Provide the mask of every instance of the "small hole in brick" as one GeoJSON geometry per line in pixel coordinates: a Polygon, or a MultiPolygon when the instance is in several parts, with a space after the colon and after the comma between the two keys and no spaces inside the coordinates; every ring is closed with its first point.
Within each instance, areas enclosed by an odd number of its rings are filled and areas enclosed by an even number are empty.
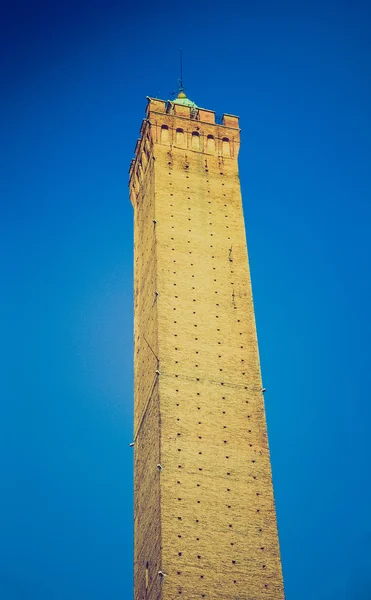
{"type": "Polygon", "coordinates": [[[180,552],[178,552],[178,556],[182,556],[182,553],[180,552]]]}

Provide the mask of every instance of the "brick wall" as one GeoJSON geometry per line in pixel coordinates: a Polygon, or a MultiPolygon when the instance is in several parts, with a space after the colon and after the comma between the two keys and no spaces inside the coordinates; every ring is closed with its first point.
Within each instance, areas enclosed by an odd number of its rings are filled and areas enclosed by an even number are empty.
{"type": "Polygon", "coordinates": [[[237,117],[224,115],[223,125],[216,125],[213,111],[192,112],[151,99],[131,173],[131,197],[135,210],[135,428],[136,433],[135,459],[135,599],[172,600],[177,597],[234,600],[280,600],[284,597],[256,332],[238,170],[239,129],[237,117]]]}

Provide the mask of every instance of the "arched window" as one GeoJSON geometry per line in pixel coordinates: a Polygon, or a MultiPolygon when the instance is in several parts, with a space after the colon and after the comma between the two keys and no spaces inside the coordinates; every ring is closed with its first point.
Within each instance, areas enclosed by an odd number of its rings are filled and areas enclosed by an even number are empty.
{"type": "Polygon", "coordinates": [[[225,138],[222,139],[222,154],[225,156],[230,156],[230,144],[229,139],[225,137],[225,138]]]}
{"type": "Polygon", "coordinates": [[[214,153],[215,151],[215,140],[213,136],[212,135],[208,135],[207,138],[207,152],[214,153]]]}
{"type": "Polygon", "coordinates": [[[137,175],[137,173],[134,178],[134,182],[133,184],[136,195],[137,194],[139,193],[140,187],[137,175]]]}
{"type": "Polygon", "coordinates": [[[168,126],[164,125],[162,125],[161,130],[161,142],[164,143],[168,142],[169,137],[169,133],[168,126]]]}
{"type": "Polygon", "coordinates": [[[192,148],[196,150],[199,150],[200,148],[200,137],[198,132],[192,132],[192,148]]]}
{"type": "Polygon", "coordinates": [[[184,146],[184,133],[183,129],[179,128],[177,128],[176,131],[176,144],[179,146],[184,146]]]}

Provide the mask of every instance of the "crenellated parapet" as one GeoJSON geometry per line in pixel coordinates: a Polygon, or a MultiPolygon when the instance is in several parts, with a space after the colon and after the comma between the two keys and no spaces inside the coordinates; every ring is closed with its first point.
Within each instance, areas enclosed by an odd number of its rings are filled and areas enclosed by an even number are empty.
{"type": "Polygon", "coordinates": [[[140,131],[140,136],[135,147],[134,157],[129,170],[129,179],[130,197],[133,204],[138,193],[150,161],[156,159],[152,147],[158,144],[168,146],[170,150],[177,148],[232,160],[237,160],[240,143],[240,133],[238,117],[224,113],[220,120],[216,118],[215,111],[194,106],[187,106],[176,102],[147,97],[146,117],[143,121],[140,131]]]}

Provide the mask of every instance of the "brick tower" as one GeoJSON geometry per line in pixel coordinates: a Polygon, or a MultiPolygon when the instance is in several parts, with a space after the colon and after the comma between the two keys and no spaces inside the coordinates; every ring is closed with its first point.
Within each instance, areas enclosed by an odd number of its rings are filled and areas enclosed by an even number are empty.
{"type": "Polygon", "coordinates": [[[265,415],[237,160],[240,141],[238,117],[225,114],[218,124],[213,111],[199,108],[181,92],[174,102],[150,98],[130,170],[130,193],[135,219],[135,396],[134,423],[135,483],[135,600],[207,599],[212,600],[282,600],[284,595],[265,415]]]}

